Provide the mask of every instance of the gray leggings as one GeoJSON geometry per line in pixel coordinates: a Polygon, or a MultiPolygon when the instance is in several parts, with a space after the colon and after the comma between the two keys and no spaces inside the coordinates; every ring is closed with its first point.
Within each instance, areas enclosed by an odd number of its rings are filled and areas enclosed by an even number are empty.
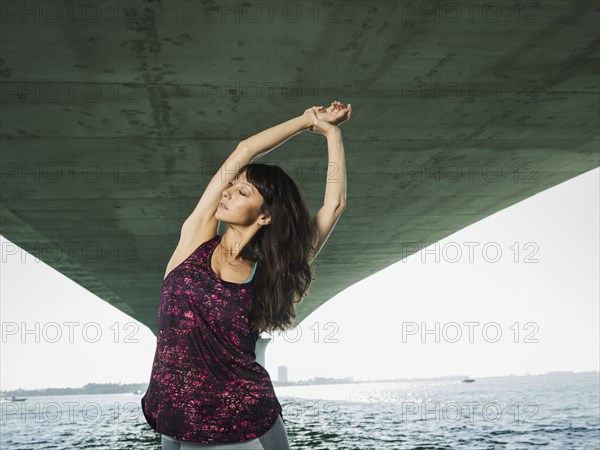
{"type": "Polygon", "coordinates": [[[209,444],[204,444],[177,440],[169,436],[161,434],[161,438],[162,450],[191,450],[195,449],[212,450],[290,450],[286,429],[280,415],[276,421],[269,431],[257,438],[239,443],[209,444]]]}

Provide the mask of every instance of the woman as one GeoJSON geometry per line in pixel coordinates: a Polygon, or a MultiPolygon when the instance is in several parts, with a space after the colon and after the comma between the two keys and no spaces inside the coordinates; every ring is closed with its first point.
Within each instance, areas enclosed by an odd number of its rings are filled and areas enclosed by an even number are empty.
{"type": "Polygon", "coordinates": [[[295,319],[295,306],[308,292],[313,278],[310,265],[324,244],[344,209],[346,192],[344,149],[339,125],[351,117],[351,107],[336,101],[329,108],[315,107],[307,109],[303,115],[268,129],[241,142],[210,181],[195,209],[182,226],[180,240],[167,267],[160,295],[157,342],[149,387],[141,401],[143,413],[150,426],[160,434],[164,450],[195,449],[285,450],[290,448],[280,406],[267,370],[256,362],[255,345],[261,331],[288,330],[295,319]],[[323,205],[312,221],[302,195],[293,181],[279,166],[251,163],[304,129],[326,136],[329,156],[328,174],[323,205]],[[228,227],[222,235],[217,235],[219,222],[224,222],[228,227]]]}

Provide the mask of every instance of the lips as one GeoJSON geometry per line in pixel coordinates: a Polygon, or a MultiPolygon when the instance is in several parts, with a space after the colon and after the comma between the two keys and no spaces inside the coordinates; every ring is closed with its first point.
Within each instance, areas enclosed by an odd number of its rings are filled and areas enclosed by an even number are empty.
{"type": "Polygon", "coordinates": [[[225,209],[229,209],[222,203],[220,203],[219,206],[225,209]]]}

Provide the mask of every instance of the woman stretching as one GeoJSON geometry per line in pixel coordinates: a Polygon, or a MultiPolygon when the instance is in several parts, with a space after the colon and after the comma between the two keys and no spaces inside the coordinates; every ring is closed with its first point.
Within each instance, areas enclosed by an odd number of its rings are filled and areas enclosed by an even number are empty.
{"type": "Polygon", "coordinates": [[[346,174],[344,149],[339,125],[350,118],[352,109],[335,100],[327,110],[320,106],[307,109],[304,114],[261,132],[241,142],[213,177],[194,210],[182,226],[179,242],[167,266],[160,294],[157,342],[148,389],[141,400],[142,410],[150,427],[160,434],[163,450],[207,449],[216,450],[287,450],[289,446],[280,403],[277,398],[268,372],[256,361],[255,346],[261,332],[290,329],[295,317],[295,307],[309,291],[313,276],[311,264],[325,243],[345,207],[346,193],[346,174]],[[328,148],[328,174],[323,205],[311,221],[303,196],[294,181],[279,166],[251,163],[305,129],[326,137],[328,148]],[[228,226],[222,236],[217,234],[220,221],[228,226]]]}

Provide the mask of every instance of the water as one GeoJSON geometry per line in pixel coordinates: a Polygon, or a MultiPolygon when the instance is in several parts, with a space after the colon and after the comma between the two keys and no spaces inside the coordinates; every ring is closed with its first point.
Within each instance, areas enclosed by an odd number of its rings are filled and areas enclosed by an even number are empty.
{"type": "MultiPolygon", "coordinates": [[[[340,385],[284,387],[275,388],[282,406],[291,448],[297,450],[371,449],[527,449],[540,447],[546,449],[600,449],[600,383],[598,374],[569,374],[522,377],[482,378],[469,384],[453,381],[437,381],[345,384],[340,385]]],[[[160,437],[146,423],[140,407],[141,394],[97,395],[29,397],[25,403],[1,403],[1,448],[20,450],[41,449],[111,449],[160,450],[160,437]]]]}

